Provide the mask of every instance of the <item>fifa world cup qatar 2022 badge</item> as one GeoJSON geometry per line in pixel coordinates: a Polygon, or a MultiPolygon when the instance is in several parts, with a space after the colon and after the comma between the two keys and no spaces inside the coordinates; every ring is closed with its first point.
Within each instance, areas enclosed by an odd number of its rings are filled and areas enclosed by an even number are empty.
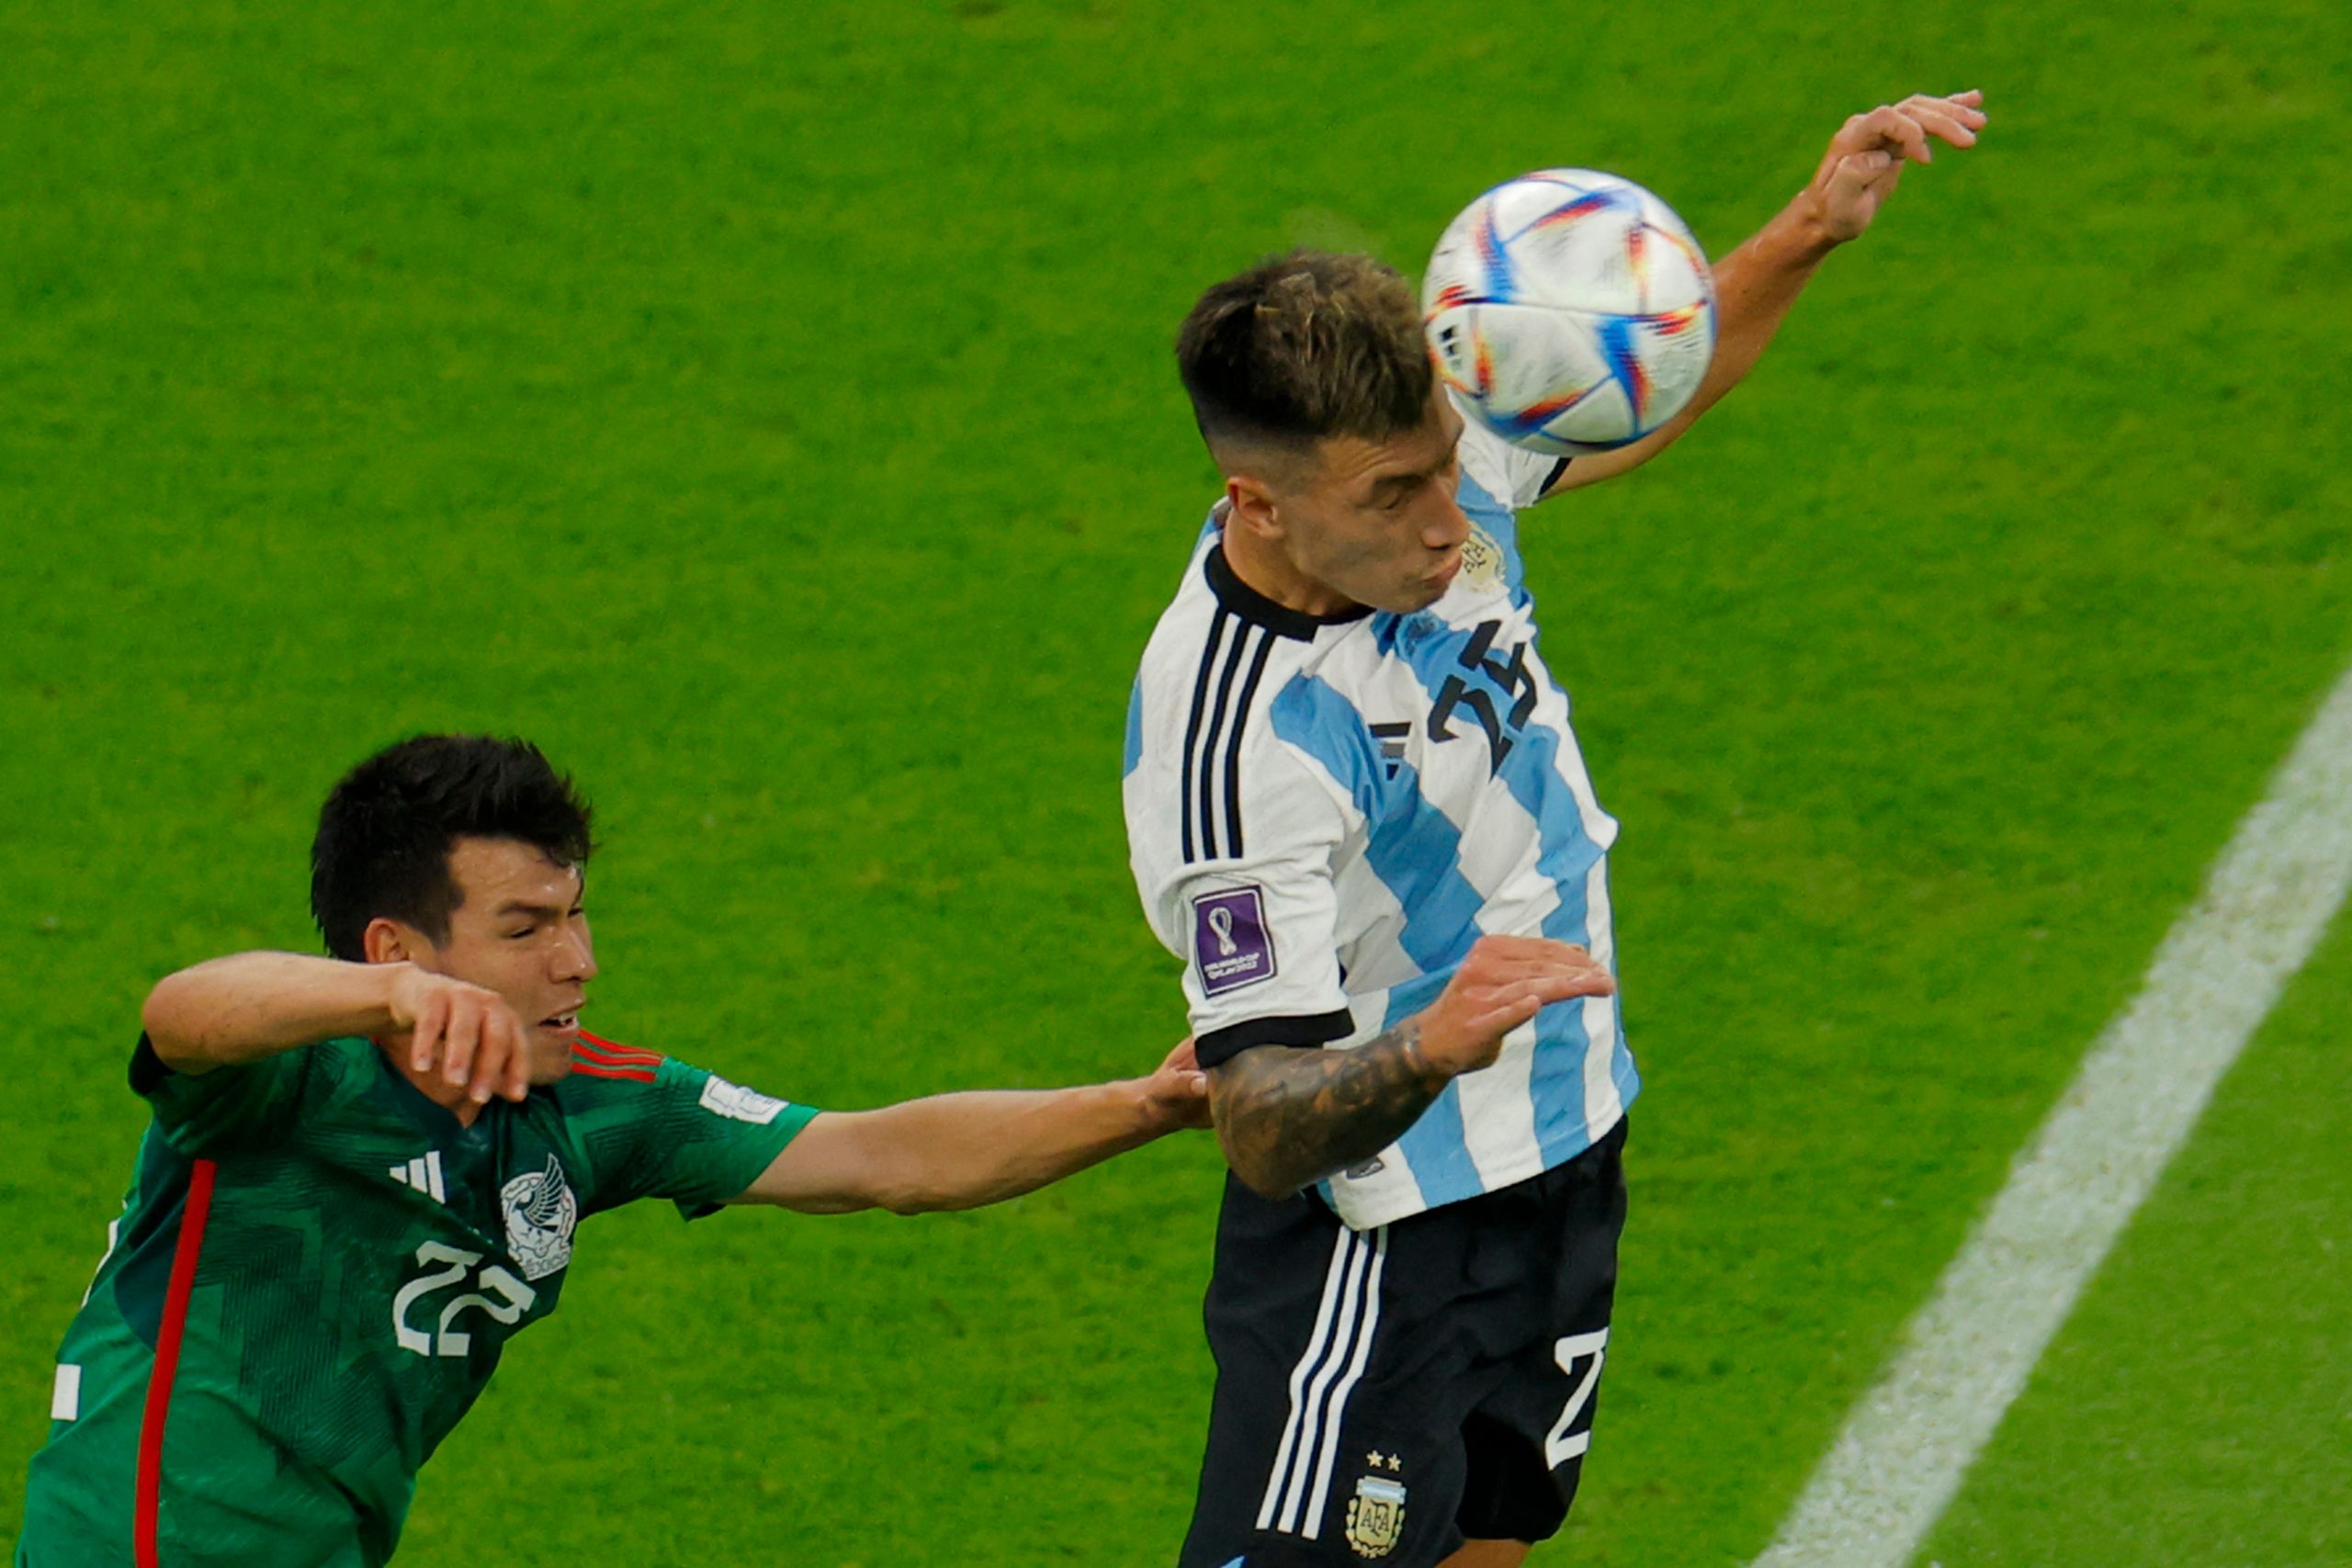
{"type": "Polygon", "coordinates": [[[509,1251],[526,1280],[535,1281],[567,1267],[571,1252],[571,1236],[578,1219],[578,1204],[559,1162],[551,1153],[543,1170],[511,1179],[501,1190],[501,1204],[509,1251]]]}
{"type": "Polygon", "coordinates": [[[1359,1477],[1354,1495],[1347,1504],[1345,1540],[1359,1556],[1369,1560],[1384,1557],[1396,1548],[1403,1537],[1407,1489],[1401,1480],[1393,1478],[1402,1473],[1402,1457],[1374,1452],[1366,1458],[1371,1472],[1359,1477]]]}
{"type": "Polygon", "coordinates": [[[1193,952],[1204,996],[1213,997],[1273,977],[1276,971],[1274,953],[1264,919],[1262,889],[1252,886],[1197,897],[1193,901],[1195,919],[1193,952]]]}
{"type": "Polygon", "coordinates": [[[770,1125],[789,1102],[765,1095],[713,1075],[707,1078],[698,1100],[702,1109],[720,1116],[755,1125],[770,1125]]]}

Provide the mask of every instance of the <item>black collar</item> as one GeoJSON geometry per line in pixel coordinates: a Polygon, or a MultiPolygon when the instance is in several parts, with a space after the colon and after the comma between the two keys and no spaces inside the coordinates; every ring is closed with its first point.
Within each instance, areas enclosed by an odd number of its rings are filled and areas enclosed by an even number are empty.
{"type": "Polygon", "coordinates": [[[1352,623],[1374,614],[1371,606],[1361,605],[1322,615],[1314,615],[1277,604],[1241,581],[1227,560],[1221,538],[1205,556],[1204,568],[1208,584],[1223,606],[1241,619],[1261,626],[1283,637],[1300,641],[1312,641],[1321,627],[1352,623]]]}

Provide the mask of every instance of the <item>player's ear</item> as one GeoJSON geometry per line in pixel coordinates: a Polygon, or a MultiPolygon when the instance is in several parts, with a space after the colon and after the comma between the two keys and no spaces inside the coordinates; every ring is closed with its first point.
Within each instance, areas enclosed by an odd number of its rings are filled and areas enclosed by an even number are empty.
{"type": "Polygon", "coordinates": [[[417,961],[430,953],[430,946],[423,942],[422,935],[402,923],[388,918],[379,917],[371,920],[363,932],[362,944],[366,963],[382,964],[417,961]]]}
{"type": "Polygon", "coordinates": [[[1255,536],[1265,538],[1279,538],[1283,531],[1275,499],[1272,488],[1262,480],[1244,473],[1227,475],[1227,496],[1229,505],[1228,528],[1238,525],[1255,536]]]}

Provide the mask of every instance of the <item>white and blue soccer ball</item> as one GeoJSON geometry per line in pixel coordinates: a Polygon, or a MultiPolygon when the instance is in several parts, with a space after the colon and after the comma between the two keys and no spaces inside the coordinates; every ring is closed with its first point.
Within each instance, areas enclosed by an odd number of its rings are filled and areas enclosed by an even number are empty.
{"type": "Polygon", "coordinates": [[[1704,254],[1681,220],[1652,192],[1620,176],[1580,168],[1532,173],[1487,191],[1453,220],[1436,246],[1422,289],[1423,322],[1439,373],[1468,412],[1507,440],[1542,453],[1568,456],[1603,451],[1638,440],[1673,418],[1693,397],[1712,358],[1716,331],[1713,282],[1704,254]]]}

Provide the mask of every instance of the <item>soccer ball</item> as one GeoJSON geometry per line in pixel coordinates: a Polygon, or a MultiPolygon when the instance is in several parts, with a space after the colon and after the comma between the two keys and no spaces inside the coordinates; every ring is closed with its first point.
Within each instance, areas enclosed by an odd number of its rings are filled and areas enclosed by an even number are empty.
{"type": "Polygon", "coordinates": [[[1710,363],[1716,334],[1712,271],[1688,228],[1656,195],[1609,173],[1561,168],[1529,174],[1489,190],[1466,208],[1445,231],[1431,258],[1421,297],[1425,329],[1440,376],[1467,410],[1498,434],[1524,447],[1562,457],[1603,451],[1637,440],[1670,420],[1693,396],[1710,363]]]}

